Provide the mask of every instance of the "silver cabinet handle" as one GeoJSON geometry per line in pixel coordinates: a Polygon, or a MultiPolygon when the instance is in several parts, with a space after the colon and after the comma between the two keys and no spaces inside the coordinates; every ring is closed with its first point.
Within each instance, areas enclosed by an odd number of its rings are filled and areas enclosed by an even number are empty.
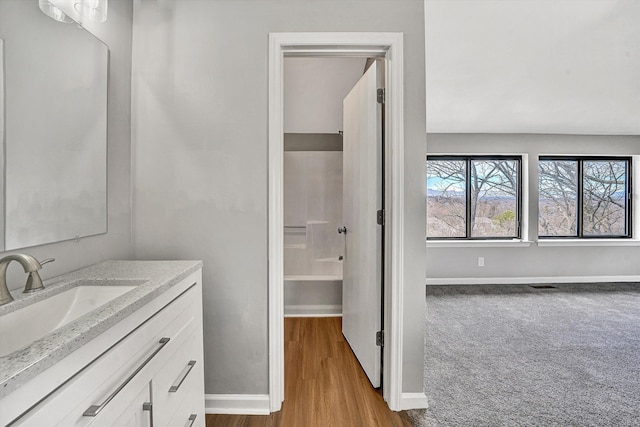
{"type": "Polygon", "coordinates": [[[153,427],[154,426],[153,415],[153,406],[152,402],[144,402],[143,405],[143,411],[148,411],[149,413],[149,420],[150,422],[149,427],[153,427]]]}
{"type": "Polygon", "coordinates": [[[180,387],[193,368],[196,363],[195,359],[190,361],[189,360],[186,370],[182,376],[177,382],[177,384],[172,385],[169,390],[170,394],[171,393],[177,392],[180,387]]]}
{"type": "Polygon", "coordinates": [[[188,419],[187,424],[185,424],[185,427],[192,427],[197,417],[197,414],[191,414],[188,419]]]}
{"type": "Polygon", "coordinates": [[[93,405],[88,408],[83,414],[83,416],[94,417],[98,415],[116,396],[154,357],[171,339],[166,337],[160,339],[159,342],[160,345],[151,353],[121,385],[105,399],[105,401],[98,405],[93,405]]]}

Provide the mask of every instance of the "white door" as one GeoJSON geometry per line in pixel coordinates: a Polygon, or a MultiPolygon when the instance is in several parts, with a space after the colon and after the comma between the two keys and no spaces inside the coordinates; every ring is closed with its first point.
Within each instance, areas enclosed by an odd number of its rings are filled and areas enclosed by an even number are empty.
{"type": "Polygon", "coordinates": [[[342,327],[343,333],[373,386],[380,387],[381,371],[381,348],[376,343],[376,333],[382,329],[382,227],[377,222],[377,211],[382,208],[382,106],[377,100],[377,89],[381,87],[381,64],[375,61],[343,101],[343,209],[346,232],[343,271],[343,316],[342,327]]]}

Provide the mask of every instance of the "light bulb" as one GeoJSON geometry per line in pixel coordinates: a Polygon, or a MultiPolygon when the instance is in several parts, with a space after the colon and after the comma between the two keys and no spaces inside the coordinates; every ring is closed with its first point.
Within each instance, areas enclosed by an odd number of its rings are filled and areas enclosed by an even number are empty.
{"type": "Polygon", "coordinates": [[[82,0],[75,2],[74,7],[79,14],[83,17],[91,21],[100,23],[106,21],[107,17],[108,0],[82,0]]]}
{"type": "Polygon", "coordinates": [[[70,23],[74,21],[69,17],[57,7],[51,3],[47,0],[39,0],[39,7],[42,12],[52,19],[59,22],[66,23],[70,23]]]}
{"type": "Polygon", "coordinates": [[[56,7],[52,7],[51,10],[51,14],[54,19],[58,21],[60,21],[64,20],[65,16],[65,14],[60,10],[56,7]]]}

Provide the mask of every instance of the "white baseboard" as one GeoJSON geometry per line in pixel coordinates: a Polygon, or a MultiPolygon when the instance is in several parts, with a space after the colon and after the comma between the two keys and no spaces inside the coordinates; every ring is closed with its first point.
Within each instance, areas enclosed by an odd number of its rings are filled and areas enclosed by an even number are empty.
{"type": "Polygon", "coordinates": [[[229,414],[252,415],[266,415],[270,414],[269,405],[270,404],[269,395],[229,394],[205,394],[205,413],[210,414],[229,414]]]}
{"type": "Polygon", "coordinates": [[[284,317],[338,317],[342,316],[342,305],[284,305],[284,317]]]}
{"type": "Polygon", "coordinates": [[[400,400],[400,406],[399,410],[419,409],[423,409],[428,407],[428,403],[426,395],[423,393],[401,393],[400,400]]]}
{"type": "Polygon", "coordinates": [[[634,275],[632,276],[564,276],[542,277],[517,277],[471,278],[426,278],[426,285],[464,285],[487,284],[539,284],[562,283],[596,283],[600,282],[604,283],[621,282],[640,282],[640,275],[634,275]]]}
{"type": "MultiPolygon", "coordinates": [[[[269,395],[228,394],[205,394],[205,414],[226,414],[249,415],[269,415],[269,395]]],[[[399,410],[417,409],[428,408],[427,398],[424,393],[401,393],[399,405],[399,410]]]]}

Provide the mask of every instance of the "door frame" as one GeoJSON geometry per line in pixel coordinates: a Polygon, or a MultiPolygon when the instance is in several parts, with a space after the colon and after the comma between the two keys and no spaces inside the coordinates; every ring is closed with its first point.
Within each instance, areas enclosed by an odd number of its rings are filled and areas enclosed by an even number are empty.
{"type": "Polygon", "coordinates": [[[386,106],[385,125],[385,211],[384,312],[383,327],[385,332],[383,352],[383,397],[392,410],[401,410],[403,343],[403,280],[404,260],[403,256],[404,232],[404,106],[403,33],[387,32],[359,32],[355,33],[335,32],[305,33],[269,33],[268,156],[268,319],[269,408],[271,412],[280,411],[284,397],[284,258],[283,229],[284,225],[283,190],[284,117],[283,76],[284,56],[349,57],[377,57],[385,59],[385,102],[386,106]]]}

